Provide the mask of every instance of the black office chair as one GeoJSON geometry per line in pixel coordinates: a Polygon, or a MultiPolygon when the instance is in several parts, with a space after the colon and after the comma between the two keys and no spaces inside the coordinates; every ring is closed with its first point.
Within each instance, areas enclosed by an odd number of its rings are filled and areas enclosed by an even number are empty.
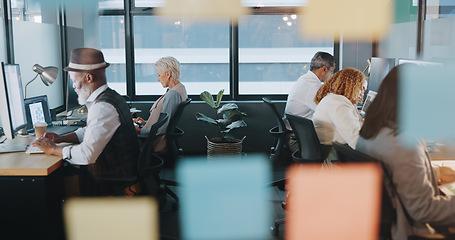
{"type": "Polygon", "coordinates": [[[184,132],[181,128],[177,127],[179,121],[186,106],[188,106],[193,99],[189,98],[183,102],[179,104],[174,114],[170,118],[168,126],[166,130],[166,138],[168,150],[167,154],[163,157],[165,160],[164,166],[170,167],[174,166],[176,161],[179,156],[183,154],[183,151],[179,144],[177,140],[182,136],[183,136],[184,132]]]}
{"type": "Polygon", "coordinates": [[[166,195],[162,193],[161,186],[163,186],[165,193],[171,196],[176,201],[172,208],[176,209],[178,205],[178,198],[176,194],[170,189],[167,186],[160,177],[160,171],[162,167],[164,162],[162,158],[154,152],[152,143],[156,139],[157,135],[156,134],[158,130],[168,119],[167,113],[161,113],[159,118],[157,122],[152,126],[147,138],[144,144],[138,161],[139,175],[141,182],[144,187],[143,192],[146,195],[156,196],[159,200],[160,208],[163,208],[166,202],[166,195]]]}
{"type": "MultiPolygon", "coordinates": [[[[379,161],[361,152],[354,150],[347,144],[342,144],[338,142],[333,142],[333,149],[337,152],[339,163],[353,163],[370,162],[374,162],[382,165],[379,161]]],[[[380,234],[379,239],[391,239],[391,229],[393,218],[394,213],[394,209],[391,201],[386,192],[385,185],[383,185],[382,193],[381,216],[380,234]]]]}
{"type": "MultiPolygon", "coordinates": [[[[329,153],[331,149],[331,146],[321,144],[317,135],[312,121],[306,118],[289,114],[286,114],[286,117],[290,124],[293,130],[293,132],[298,142],[299,150],[295,151],[292,155],[294,162],[302,164],[309,163],[318,163],[322,164],[329,153]]],[[[282,218],[276,220],[271,228],[272,231],[275,236],[279,234],[279,226],[286,221],[282,218]]],[[[282,202],[283,209],[287,202],[282,202]]]]}
{"type": "Polygon", "coordinates": [[[289,114],[286,114],[286,118],[287,118],[292,128],[298,143],[299,149],[292,154],[294,161],[298,163],[323,163],[326,158],[331,150],[332,146],[328,145],[324,145],[320,143],[319,139],[315,130],[312,120],[302,117],[289,114]]]}
{"type": "MultiPolygon", "coordinates": [[[[342,144],[337,142],[333,142],[333,147],[337,153],[340,162],[347,163],[371,162],[375,162],[382,166],[383,172],[383,178],[388,180],[383,182],[382,199],[381,208],[381,212],[380,233],[379,239],[391,239],[391,231],[392,223],[395,221],[396,213],[388,193],[386,190],[386,182],[393,184],[392,179],[390,173],[386,170],[381,162],[374,158],[368,155],[353,149],[346,144],[342,144]]],[[[424,235],[413,235],[408,237],[408,240],[424,240],[447,239],[455,239],[455,234],[428,234],[424,235]]],[[[398,196],[395,188],[392,184],[391,190],[398,196]]],[[[404,210],[405,208],[403,205],[402,207],[404,210]]]]}
{"type": "MultiPolygon", "coordinates": [[[[288,130],[285,125],[284,121],[281,115],[278,111],[274,103],[268,98],[262,98],[265,104],[270,107],[274,115],[277,122],[277,125],[273,127],[269,130],[269,133],[276,137],[275,145],[271,147],[270,157],[274,165],[279,165],[277,164],[285,165],[281,159],[283,156],[285,151],[290,151],[288,146],[287,139],[288,134],[292,133],[292,131],[288,130]]],[[[285,190],[285,179],[280,179],[271,183],[272,186],[276,186],[281,190],[285,190]]]]}
{"type": "Polygon", "coordinates": [[[282,153],[282,151],[288,150],[289,152],[289,149],[287,141],[287,135],[291,133],[292,133],[292,131],[287,129],[284,121],[282,116],[281,115],[278,111],[274,103],[268,98],[262,98],[263,102],[268,106],[269,106],[274,114],[277,124],[277,125],[270,129],[269,133],[276,137],[275,145],[271,147],[271,158],[273,163],[275,163],[280,160],[280,157],[282,153]]]}
{"type": "MultiPolygon", "coordinates": [[[[158,192],[151,188],[157,188],[151,186],[153,183],[149,181],[144,181],[143,177],[145,176],[143,171],[145,167],[149,168],[154,165],[149,162],[152,158],[151,154],[154,154],[152,144],[156,137],[156,134],[159,128],[167,121],[168,117],[167,113],[161,113],[156,123],[152,126],[145,142],[140,153],[137,163],[138,171],[138,175],[126,176],[93,176],[93,180],[97,183],[101,183],[101,184],[106,186],[122,184],[126,182],[133,183],[140,181],[141,185],[146,187],[144,190],[150,194],[158,197],[158,192]]],[[[114,192],[110,195],[121,195],[122,193],[118,192],[114,192]]],[[[158,187],[161,182],[157,180],[158,187]]],[[[156,163],[157,167],[162,167],[157,163],[156,163]]]]}

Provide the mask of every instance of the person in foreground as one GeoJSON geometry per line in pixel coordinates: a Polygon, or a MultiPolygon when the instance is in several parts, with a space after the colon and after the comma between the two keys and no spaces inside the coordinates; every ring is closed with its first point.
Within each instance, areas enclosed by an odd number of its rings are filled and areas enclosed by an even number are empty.
{"type": "Polygon", "coordinates": [[[317,105],[316,110],[313,116],[313,121],[315,129],[321,144],[330,145],[335,141],[345,144],[347,143],[351,148],[355,148],[363,119],[357,109],[356,104],[363,99],[363,94],[366,89],[366,84],[365,75],[361,72],[352,68],[345,68],[332,76],[318,91],[314,100],[317,105]]]}
{"type": "Polygon", "coordinates": [[[391,234],[393,239],[408,239],[408,235],[434,233],[433,227],[444,225],[446,226],[455,224],[455,198],[448,196],[440,196],[438,189],[438,182],[442,183],[455,181],[455,175],[453,170],[447,167],[432,167],[429,157],[425,150],[425,144],[421,141],[413,145],[405,145],[400,140],[400,131],[397,121],[397,110],[399,87],[399,72],[404,66],[400,65],[391,70],[383,81],[378,90],[378,94],[367,110],[365,116],[365,121],[360,131],[360,135],[356,149],[377,159],[383,163],[386,171],[390,173],[393,182],[387,184],[389,195],[396,210],[396,221],[392,224],[391,234]],[[399,196],[392,194],[391,187],[393,183],[399,196]]]}
{"type": "Polygon", "coordinates": [[[154,123],[156,123],[161,112],[167,113],[169,117],[166,123],[158,129],[157,135],[159,135],[153,144],[155,152],[162,153],[166,153],[167,150],[165,134],[169,121],[175,112],[179,104],[187,100],[188,96],[184,85],[179,81],[181,74],[181,65],[178,60],[173,57],[163,57],[156,62],[155,66],[157,70],[158,80],[164,88],[168,88],[165,94],[160,97],[152,106],[150,110],[150,115],[147,121],[146,121],[139,117],[132,120],[141,127],[136,126],[136,132],[145,135],[149,132],[154,123]]]}
{"type": "Polygon", "coordinates": [[[85,104],[88,110],[87,119],[87,126],[76,131],[62,136],[52,133],[47,133],[32,144],[40,148],[47,154],[59,156],[72,165],[80,166],[81,173],[88,172],[85,176],[80,176],[81,195],[132,195],[140,189],[139,183],[125,182],[116,185],[90,182],[92,177],[101,176],[126,176],[137,175],[137,161],[140,149],[136,133],[128,106],[122,97],[115,91],[108,87],[106,78],[105,69],[110,65],[104,61],[103,53],[99,50],[88,48],[79,48],[72,51],[69,65],[63,70],[68,71],[73,82],[73,86],[78,95],[79,104],[85,104]],[[79,145],[62,147],[55,144],[60,142],[79,143],[79,145]],[[89,192],[83,193],[86,186],[89,192]]]}

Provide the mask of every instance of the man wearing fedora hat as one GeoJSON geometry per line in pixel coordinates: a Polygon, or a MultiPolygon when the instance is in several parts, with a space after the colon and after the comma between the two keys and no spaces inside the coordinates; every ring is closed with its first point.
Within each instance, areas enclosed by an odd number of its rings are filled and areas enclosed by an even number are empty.
{"type": "MultiPolygon", "coordinates": [[[[78,95],[79,104],[85,104],[88,110],[86,127],[79,129],[75,132],[60,136],[54,133],[48,133],[33,143],[46,153],[59,156],[72,165],[81,166],[87,166],[80,169],[88,169],[88,181],[79,183],[92,185],[91,177],[102,176],[132,176],[137,175],[137,160],[140,151],[136,133],[127,104],[123,98],[115,91],[108,87],[106,77],[105,70],[110,64],[105,62],[103,54],[100,50],[88,48],[79,48],[72,51],[69,65],[64,70],[69,72],[70,77],[73,81],[73,86],[78,95]],[[62,147],[54,144],[62,142],[80,143],[79,145],[62,147]]],[[[81,191],[90,191],[85,194],[90,195],[129,195],[140,189],[137,183],[125,182],[121,184],[111,185],[106,184],[92,187],[88,190],[81,186],[81,191]]]]}

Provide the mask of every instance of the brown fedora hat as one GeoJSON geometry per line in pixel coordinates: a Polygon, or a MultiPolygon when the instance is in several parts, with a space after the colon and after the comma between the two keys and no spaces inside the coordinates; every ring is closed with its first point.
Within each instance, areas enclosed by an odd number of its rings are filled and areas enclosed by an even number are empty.
{"type": "Polygon", "coordinates": [[[69,65],[63,70],[67,71],[71,71],[78,72],[94,70],[107,68],[110,64],[105,62],[104,57],[102,52],[96,49],[88,48],[80,48],[74,49],[72,51],[69,65]]]}

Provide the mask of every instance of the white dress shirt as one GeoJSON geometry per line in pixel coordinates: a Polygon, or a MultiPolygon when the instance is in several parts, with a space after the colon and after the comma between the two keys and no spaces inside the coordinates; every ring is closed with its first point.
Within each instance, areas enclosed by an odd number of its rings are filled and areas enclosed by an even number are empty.
{"type": "Polygon", "coordinates": [[[94,102],[98,95],[108,88],[107,83],[94,91],[87,100],[86,105],[88,110],[87,119],[87,126],[79,129],[75,132],[81,144],[74,146],[64,147],[62,152],[63,158],[73,165],[86,165],[95,163],[97,159],[120,125],[119,116],[114,106],[105,102],[94,102]]]}
{"type": "Polygon", "coordinates": [[[361,118],[356,107],[344,96],[331,93],[328,93],[319,103],[313,116],[313,121],[315,128],[317,134],[321,144],[332,145],[332,141],[336,141],[346,145],[346,143],[354,150],[359,136],[359,132],[362,125],[361,118]]]}
{"type": "Polygon", "coordinates": [[[312,71],[308,71],[308,72],[300,77],[296,82],[289,93],[285,110],[285,113],[312,119],[316,106],[314,99],[318,90],[323,84],[320,80],[312,71]]]}

